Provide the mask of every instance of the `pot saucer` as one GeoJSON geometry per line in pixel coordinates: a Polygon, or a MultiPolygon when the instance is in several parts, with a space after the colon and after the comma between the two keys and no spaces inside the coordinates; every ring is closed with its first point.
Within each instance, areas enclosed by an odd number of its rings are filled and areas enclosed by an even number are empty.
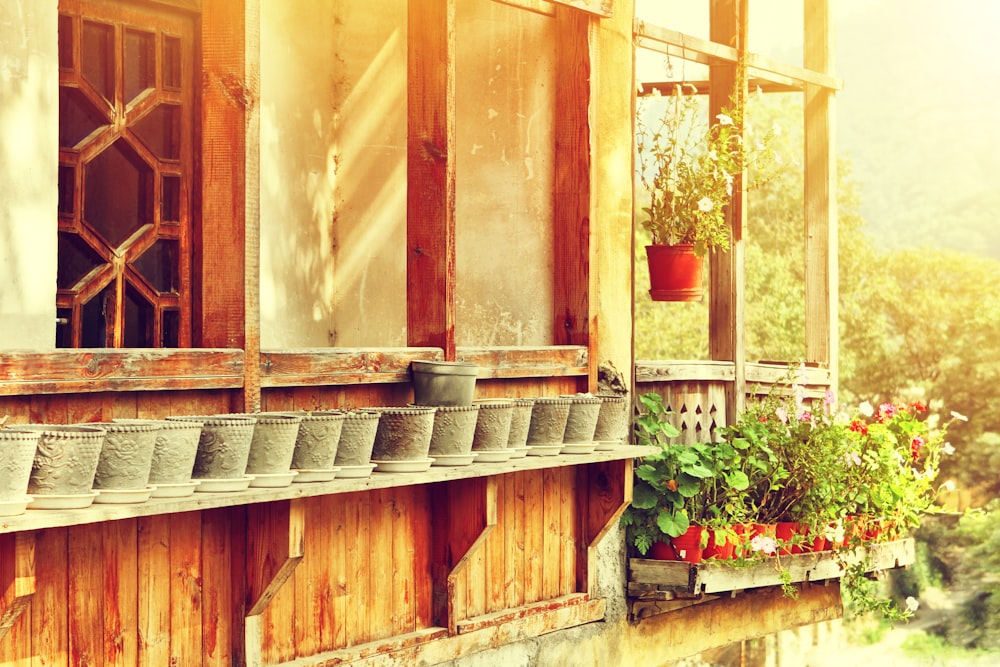
{"type": "Polygon", "coordinates": [[[195,491],[199,492],[216,493],[241,491],[247,489],[253,479],[253,475],[244,475],[243,477],[233,478],[198,478],[199,484],[195,491]]]}
{"type": "Polygon", "coordinates": [[[426,459],[410,460],[372,460],[377,472],[394,473],[403,473],[422,472],[429,469],[434,460],[431,457],[426,459]]]}

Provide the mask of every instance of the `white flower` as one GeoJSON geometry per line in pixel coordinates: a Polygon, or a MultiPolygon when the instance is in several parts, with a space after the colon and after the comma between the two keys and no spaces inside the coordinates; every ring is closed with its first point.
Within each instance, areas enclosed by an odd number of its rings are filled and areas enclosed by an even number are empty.
{"type": "Polygon", "coordinates": [[[835,524],[829,525],[824,533],[824,537],[832,542],[836,542],[838,543],[843,542],[845,535],[845,530],[842,522],[838,520],[835,524]]]}
{"type": "Polygon", "coordinates": [[[733,119],[729,116],[725,114],[721,113],[716,116],[716,118],[721,126],[730,126],[734,124],[733,119]]]}
{"type": "Polygon", "coordinates": [[[947,480],[941,484],[939,490],[943,492],[951,492],[955,491],[956,487],[956,483],[952,480],[947,480]]]}
{"type": "Polygon", "coordinates": [[[956,420],[967,422],[968,421],[968,417],[962,414],[955,411],[951,411],[951,417],[956,420]]]}
{"type": "Polygon", "coordinates": [[[777,548],[777,544],[774,538],[764,535],[757,535],[751,539],[750,546],[753,551],[760,552],[769,555],[776,553],[777,548]]]}
{"type": "Polygon", "coordinates": [[[911,596],[908,596],[905,601],[906,610],[910,613],[916,612],[919,607],[919,601],[915,598],[911,596]]]}
{"type": "Polygon", "coordinates": [[[858,406],[859,413],[865,417],[871,417],[874,413],[874,408],[870,402],[864,401],[858,406]]]}
{"type": "Polygon", "coordinates": [[[949,442],[945,442],[942,447],[942,452],[946,455],[950,455],[954,454],[956,450],[953,445],[949,442]]]}
{"type": "Polygon", "coordinates": [[[713,149],[709,151],[707,155],[709,159],[713,161],[713,162],[718,160],[718,155],[716,150],[714,149],[713,149]]]}
{"type": "Polygon", "coordinates": [[[862,463],[862,459],[859,453],[855,451],[850,451],[852,452],[845,453],[844,458],[848,465],[853,466],[860,466],[862,463]]]}
{"type": "Polygon", "coordinates": [[[698,201],[698,206],[699,210],[703,212],[710,212],[714,206],[714,202],[708,197],[704,197],[698,201]]]}

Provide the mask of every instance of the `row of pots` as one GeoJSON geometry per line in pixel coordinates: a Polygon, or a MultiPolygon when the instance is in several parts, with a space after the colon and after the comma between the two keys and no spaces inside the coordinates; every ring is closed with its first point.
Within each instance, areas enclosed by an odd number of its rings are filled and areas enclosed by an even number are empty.
{"type": "Polygon", "coordinates": [[[580,395],[557,398],[483,400],[470,406],[379,408],[283,413],[174,416],[161,420],[116,420],[111,422],[71,425],[26,424],[0,429],[0,515],[18,514],[27,509],[62,509],[86,507],[93,503],[136,503],[152,497],[183,497],[195,492],[239,491],[251,486],[280,487],[295,482],[328,481],[337,477],[367,477],[375,469],[388,472],[422,471],[433,465],[466,465],[476,461],[500,461],[519,456],[592,451],[597,447],[621,444],[628,431],[629,411],[624,397],[580,395]]]}
{"type": "Polygon", "coordinates": [[[692,525],[684,534],[651,545],[646,557],[659,560],[674,560],[697,563],[707,560],[729,560],[767,556],[780,556],[822,552],[856,547],[894,539],[899,536],[894,526],[866,517],[851,516],[819,532],[797,522],[781,522],[766,524],[745,524],[716,528],[692,525]]]}

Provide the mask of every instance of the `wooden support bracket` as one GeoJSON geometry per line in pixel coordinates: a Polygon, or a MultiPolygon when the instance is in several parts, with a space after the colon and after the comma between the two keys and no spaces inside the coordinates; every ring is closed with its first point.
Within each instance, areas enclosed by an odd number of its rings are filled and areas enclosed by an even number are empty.
{"type": "Polygon", "coordinates": [[[619,520],[623,512],[632,500],[633,480],[633,460],[627,459],[577,466],[577,501],[579,509],[580,531],[581,538],[577,544],[577,590],[593,595],[596,583],[597,559],[597,547],[603,538],[619,520]]]}
{"type": "Polygon", "coordinates": [[[440,625],[446,626],[450,634],[456,634],[459,620],[459,606],[455,602],[458,594],[457,582],[472,555],[478,550],[497,523],[498,476],[473,478],[437,485],[431,497],[440,498],[440,506],[434,518],[434,546],[432,568],[434,595],[434,615],[440,625]]]}
{"type": "Polygon", "coordinates": [[[247,594],[247,616],[259,615],[289,577],[302,559],[305,516],[302,499],[280,502],[248,505],[247,594]]]}
{"type": "Polygon", "coordinates": [[[4,637],[27,607],[34,595],[36,588],[34,563],[35,559],[35,532],[0,535],[0,586],[3,592],[0,604],[0,640],[4,637]]]}

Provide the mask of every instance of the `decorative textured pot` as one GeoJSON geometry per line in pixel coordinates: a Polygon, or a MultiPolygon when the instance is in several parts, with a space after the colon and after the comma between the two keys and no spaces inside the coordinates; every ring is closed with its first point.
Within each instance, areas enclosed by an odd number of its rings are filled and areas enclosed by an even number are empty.
{"type": "Polygon", "coordinates": [[[703,297],[703,258],[694,255],[694,245],[652,245],[646,246],[647,259],[650,277],[650,296],[653,301],[677,301],[688,302],[701,301],[703,297]]]}
{"type": "Polygon", "coordinates": [[[626,396],[613,394],[599,394],[598,396],[602,401],[593,439],[600,443],[621,444],[628,438],[630,422],[629,403],[626,396]]]}
{"type": "Polygon", "coordinates": [[[291,466],[294,469],[324,470],[331,469],[335,466],[337,452],[345,419],[348,413],[338,410],[314,411],[303,415],[296,440],[291,466]]]}
{"type": "Polygon", "coordinates": [[[593,444],[596,427],[602,403],[602,399],[596,396],[588,394],[578,394],[565,397],[570,400],[570,408],[567,418],[566,427],[564,431],[563,442],[567,444],[593,444]]]}
{"type": "Polygon", "coordinates": [[[293,457],[302,414],[273,412],[264,412],[247,415],[256,418],[245,471],[249,474],[283,474],[289,472],[293,457]]]}
{"type": "Polygon", "coordinates": [[[415,360],[411,362],[414,394],[414,404],[420,406],[470,406],[474,395],[478,365],[461,362],[425,361],[415,360]]]}
{"type": "Polygon", "coordinates": [[[545,446],[549,447],[557,445],[561,448],[569,415],[571,402],[569,398],[539,397],[534,400],[526,444],[530,447],[545,446]]]}
{"type": "Polygon", "coordinates": [[[531,420],[532,410],[534,403],[534,399],[528,398],[517,398],[512,401],[511,423],[508,440],[508,447],[517,450],[521,449],[526,447],[531,420]]]}
{"type": "Polygon", "coordinates": [[[479,407],[479,412],[472,449],[476,451],[486,451],[507,450],[509,446],[509,437],[514,405],[513,401],[504,399],[485,399],[475,402],[479,407]]]}
{"type": "Polygon", "coordinates": [[[30,499],[27,494],[29,480],[40,434],[38,431],[20,430],[15,427],[0,429],[0,516],[8,516],[22,513],[30,499]]]}
{"type": "Polygon", "coordinates": [[[467,456],[472,450],[480,408],[479,404],[470,406],[447,406],[435,408],[433,431],[431,438],[429,451],[430,457],[467,456]]]}
{"type": "Polygon", "coordinates": [[[434,424],[435,407],[404,407],[400,408],[382,408],[371,456],[372,461],[422,461],[427,460],[434,424]]]}
{"type": "Polygon", "coordinates": [[[185,484],[191,481],[196,456],[202,428],[202,421],[182,421],[162,420],[155,440],[149,479],[150,484],[159,485],[185,484]]]}
{"type": "Polygon", "coordinates": [[[336,466],[366,466],[370,463],[374,443],[380,418],[380,411],[368,409],[348,412],[345,417],[340,438],[337,449],[335,461],[336,466]]]}
{"type": "Polygon", "coordinates": [[[240,479],[246,475],[246,470],[256,419],[249,416],[227,415],[216,415],[212,416],[170,416],[167,420],[200,421],[202,425],[192,476],[196,479],[240,479]]]}
{"type": "Polygon", "coordinates": [[[88,506],[96,494],[92,490],[95,475],[105,434],[102,428],[89,426],[31,424],[17,426],[20,429],[40,432],[28,486],[28,493],[36,497],[31,505],[36,505],[39,496],[76,496],[90,499],[80,506],[88,506]]]}
{"type": "Polygon", "coordinates": [[[94,424],[106,431],[93,484],[94,489],[125,490],[141,490],[147,488],[156,438],[159,427],[157,423],[135,420],[94,424]]]}

